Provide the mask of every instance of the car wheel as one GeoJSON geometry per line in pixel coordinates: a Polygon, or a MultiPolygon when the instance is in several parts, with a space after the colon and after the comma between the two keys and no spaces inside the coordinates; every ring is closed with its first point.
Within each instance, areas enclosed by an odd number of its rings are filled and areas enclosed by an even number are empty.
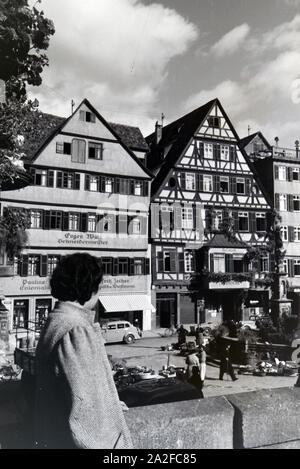
{"type": "Polygon", "coordinates": [[[124,340],[126,344],[130,344],[135,342],[135,339],[133,335],[132,334],[128,334],[130,335],[125,336],[124,340]]]}

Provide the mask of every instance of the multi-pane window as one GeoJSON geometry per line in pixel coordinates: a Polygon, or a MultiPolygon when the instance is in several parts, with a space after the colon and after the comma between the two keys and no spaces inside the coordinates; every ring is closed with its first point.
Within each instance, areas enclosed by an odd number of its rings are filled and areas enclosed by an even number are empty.
{"type": "Polygon", "coordinates": [[[185,181],[186,189],[189,190],[195,190],[195,174],[191,173],[186,173],[185,177],[185,181]]]}
{"type": "Polygon", "coordinates": [[[97,219],[96,215],[88,215],[88,231],[90,232],[94,232],[96,231],[97,223],[97,219]]]}
{"type": "Polygon", "coordinates": [[[284,273],[288,273],[288,260],[286,259],[284,259],[282,263],[282,270],[284,273]]]}
{"type": "Polygon", "coordinates": [[[260,268],[261,272],[269,272],[269,258],[267,257],[261,257],[260,262],[260,268]]]}
{"type": "Polygon", "coordinates": [[[281,230],[282,241],[288,241],[288,228],[287,226],[283,226],[282,225],[281,230]]]}
{"type": "Polygon", "coordinates": [[[35,169],[35,177],[34,184],[40,186],[47,186],[47,170],[35,169]]]}
{"type": "Polygon", "coordinates": [[[237,194],[245,194],[245,180],[242,178],[237,178],[236,182],[237,194]]]}
{"type": "Polygon", "coordinates": [[[292,177],[293,181],[298,181],[300,180],[299,173],[299,168],[293,168],[292,171],[292,177]]]}
{"type": "Polygon", "coordinates": [[[34,276],[39,275],[40,267],[40,256],[29,256],[28,259],[28,270],[27,275],[30,276],[34,276]]]}
{"type": "Polygon", "coordinates": [[[56,153],[60,154],[64,154],[71,155],[71,143],[67,142],[56,142],[56,153]]]}
{"type": "Polygon", "coordinates": [[[191,208],[182,208],[182,228],[189,229],[193,229],[193,209],[191,208]]]}
{"type": "Polygon", "coordinates": [[[248,231],[249,229],[249,224],[248,213],[246,212],[238,212],[238,223],[239,231],[248,231]]]}
{"type": "Polygon", "coordinates": [[[184,260],[185,272],[190,273],[190,272],[194,272],[194,257],[193,252],[189,251],[185,251],[184,254],[184,260]]]}
{"type": "Polygon", "coordinates": [[[278,179],[284,181],[287,179],[286,176],[286,167],[284,166],[279,166],[278,169],[278,179]]]}
{"type": "Polygon", "coordinates": [[[101,160],[103,159],[103,144],[101,143],[97,143],[89,142],[88,147],[88,156],[90,159],[101,160]]]}
{"type": "Polygon", "coordinates": [[[103,232],[112,233],[114,230],[114,216],[109,214],[102,218],[103,226],[103,232]]]}
{"type": "Polygon", "coordinates": [[[48,259],[47,272],[48,276],[52,275],[53,272],[57,266],[58,263],[60,258],[58,257],[60,256],[50,255],[49,254],[48,259]]]}
{"type": "Polygon", "coordinates": [[[215,230],[219,230],[223,220],[223,214],[222,210],[216,210],[213,217],[212,218],[212,229],[215,230]]]}
{"type": "Polygon", "coordinates": [[[133,219],[131,223],[132,223],[132,234],[140,234],[141,232],[141,222],[138,218],[134,218],[136,219],[133,219]]]}
{"type": "Polygon", "coordinates": [[[51,211],[50,214],[50,218],[49,229],[56,229],[61,230],[62,226],[62,212],[58,211],[51,211]]]}
{"type": "Polygon", "coordinates": [[[90,176],[89,181],[89,190],[92,191],[98,191],[99,185],[99,178],[96,176],[90,176]]]}
{"type": "Polygon", "coordinates": [[[300,196],[296,195],[298,196],[293,196],[293,210],[296,211],[300,211],[300,196]]]}
{"type": "Polygon", "coordinates": [[[213,159],[213,144],[209,143],[204,143],[204,157],[209,159],[213,159]]]}
{"type": "Polygon", "coordinates": [[[38,210],[30,210],[30,227],[34,229],[35,228],[42,228],[42,211],[38,210]]]}
{"type": "Polygon", "coordinates": [[[134,193],[135,195],[139,195],[140,196],[142,192],[142,183],[140,181],[136,181],[135,184],[134,189],[134,193]]]}
{"type": "Polygon", "coordinates": [[[296,242],[300,242],[300,226],[296,226],[295,228],[294,226],[294,241],[296,242]]]}
{"type": "Polygon", "coordinates": [[[94,123],[96,122],[96,117],[94,113],[88,111],[84,111],[82,109],[79,113],[79,118],[82,122],[83,121],[94,123]]]}
{"type": "Polygon", "coordinates": [[[128,275],[128,258],[119,258],[119,263],[118,261],[119,267],[119,275],[128,275]]]}
{"type": "Polygon", "coordinates": [[[220,118],[218,117],[214,117],[210,116],[212,117],[208,117],[208,123],[210,127],[219,128],[220,126],[220,118]]]}
{"type": "Polygon", "coordinates": [[[224,193],[228,193],[229,191],[229,177],[221,176],[220,179],[220,192],[224,193]]]}
{"type": "Polygon", "coordinates": [[[244,268],[244,264],[243,257],[242,255],[233,255],[233,272],[235,273],[239,273],[243,272],[244,268]]]}
{"type": "Polygon", "coordinates": [[[111,178],[105,178],[105,192],[108,193],[112,193],[113,191],[113,179],[111,178]]]}
{"type": "Polygon", "coordinates": [[[282,211],[286,211],[287,209],[287,195],[285,194],[279,194],[279,210],[282,211]]]}
{"type": "Polygon", "coordinates": [[[103,257],[101,260],[101,262],[103,270],[103,274],[106,275],[112,275],[112,262],[113,262],[112,258],[107,257],[103,257]]]}
{"type": "Polygon", "coordinates": [[[134,259],[134,275],[142,275],[143,271],[143,259],[134,259]]]}
{"type": "Polygon", "coordinates": [[[225,273],[225,258],[224,254],[214,254],[213,257],[213,269],[215,273],[221,272],[225,273]]]}
{"type": "Polygon", "coordinates": [[[221,145],[220,152],[222,161],[223,160],[229,161],[230,157],[230,153],[229,146],[227,145],[221,145]]]}
{"type": "Polygon", "coordinates": [[[212,176],[210,175],[204,175],[203,178],[203,190],[206,192],[212,192],[213,187],[212,184],[212,176]]]}
{"type": "Polygon", "coordinates": [[[296,276],[300,276],[300,259],[295,259],[294,262],[294,275],[296,276]]]}
{"type": "Polygon", "coordinates": [[[259,212],[257,213],[256,214],[256,228],[258,232],[265,231],[266,229],[266,218],[264,213],[259,212]]]}
{"type": "Polygon", "coordinates": [[[166,272],[170,272],[171,270],[171,257],[170,252],[164,251],[163,255],[164,271],[166,272]]]}
{"type": "Polygon", "coordinates": [[[171,230],[171,231],[175,229],[174,222],[174,207],[172,206],[166,205],[162,205],[161,207],[160,220],[160,229],[167,230],[165,231],[171,230]]]}
{"type": "Polygon", "coordinates": [[[68,229],[71,231],[78,231],[79,229],[79,221],[80,215],[75,213],[71,213],[69,214],[69,218],[68,229]]]}

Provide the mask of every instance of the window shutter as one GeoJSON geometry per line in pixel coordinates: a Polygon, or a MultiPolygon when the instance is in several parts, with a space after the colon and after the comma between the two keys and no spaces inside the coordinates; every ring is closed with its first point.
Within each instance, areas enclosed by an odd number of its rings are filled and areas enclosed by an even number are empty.
{"type": "Polygon", "coordinates": [[[232,254],[225,254],[225,269],[226,273],[233,273],[233,259],[232,254]]]}
{"type": "Polygon", "coordinates": [[[270,268],[270,272],[275,272],[275,262],[274,257],[272,254],[269,256],[270,268]]]}
{"type": "Polygon", "coordinates": [[[81,110],[79,112],[79,118],[81,121],[85,121],[85,111],[81,110]]]}
{"type": "Polygon", "coordinates": [[[134,273],[134,269],[135,259],[134,258],[130,258],[129,261],[129,275],[132,276],[133,276],[135,272],[134,273]]]}
{"type": "Polygon", "coordinates": [[[150,275],[150,260],[149,258],[145,258],[144,260],[145,264],[143,265],[145,265],[144,270],[144,275],[150,275]]]}
{"type": "Polygon", "coordinates": [[[255,233],[256,233],[257,229],[256,217],[256,213],[254,212],[249,212],[250,229],[250,232],[255,233]]]}
{"type": "Polygon", "coordinates": [[[120,178],[116,178],[115,180],[114,189],[114,193],[119,194],[120,194],[120,178]]]}
{"type": "Polygon", "coordinates": [[[236,194],[237,190],[237,186],[236,179],[235,177],[231,177],[230,179],[230,183],[231,187],[230,190],[232,194],[236,194]]]}
{"type": "Polygon", "coordinates": [[[117,276],[119,273],[119,259],[117,258],[113,258],[113,270],[112,274],[113,276],[117,276]]]}
{"type": "Polygon", "coordinates": [[[213,147],[214,159],[219,160],[220,160],[220,144],[214,144],[213,147]]]}
{"type": "Polygon", "coordinates": [[[251,193],[251,180],[248,178],[246,178],[245,183],[245,194],[248,195],[251,193]]]}
{"type": "Polygon", "coordinates": [[[278,210],[279,210],[280,206],[280,201],[279,194],[276,193],[275,196],[275,209],[278,210]]]}
{"type": "Polygon", "coordinates": [[[47,186],[50,187],[54,187],[54,171],[52,170],[48,170],[47,175],[47,186]]]}
{"type": "Polygon", "coordinates": [[[236,211],[232,211],[232,215],[234,223],[234,229],[235,231],[239,231],[239,225],[238,212],[236,211]]]}
{"type": "Polygon", "coordinates": [[[105,190],[105,177],[103,176],[99,176],[98,185],[99,192],[103,192],[104,194],[105,190]]]}
{"type": "Polygon", "coordinates": [[[186,183],[185,174],[183,171],[180,176],[181,185],[181,189],[185,190],[186,188],[186,183]]]}
{"type": "Polygon", "coordinates": [[[184,254],[183,252],[179,252],[178,255],[179,271],[179,273],[184,273],[185,271],[184,258],[184,254]]]}
{"type": "Polygon", "coordinates": [[[40,266],[40,276],[42,277],[46,277],[48,272],[48,256],[46,255],[41,255],[40,266]]]}
{"type": "Polygon", "coordinates": [[[230,161],[233,162],[235,161],[236,157],[236,148],[234,146],[230,146],[230,161]]]}
{"type": "Polygon", "coordinates": [[[175,272],[177,271],[176,266],[176,261],[177,253],[174,249],[173,251],[170,251],[170,272],[175,272]]]}
{"type": "Polygon", "coordinates": [[[288,167],[287,169],[288,173],[288,179],[289,181],[293,181],[293,169],[292,167],[288,167]]]}
{"type": "Polygon", "coordinates": [[[134,195],[135,191],[135,182],[134,180],[130,180],[130,195],[134,195]]]}
{"type": "Polygon", "coordinates": [[[288,211],[292,211],[290,212],[294,211],[293,195],[289,194],[288,195],[288,211]]]}
{"type": "Polygon", "coordinates": [[[164,272],[163,254],[163,253],[164,252],[160,251],[158,252],[157,253],[157,272],[160,273],[164,272]]]}
{"type": "Polygon", "coordinates": [[[212,228],[212,213],[210,209],[206,209],[205,214],[205,223],[206,229],[211,230],[212,228]]]}
{"type": "Polygon", "coordinates": [[[147,218],[145,217],[140,217],[141,229],[141,233],[142,235],[146,235],[147,233],[147,218]]]}
{"type": "Polygon", "coordinates": [[[58,171],[57,174],[57,181],[56,185],[58,188],[62,188],[63,184],[63,173],[60,171],[58,171]]]}
{"type": "Polygon", "coordinates": [[[85,177],[85,190],[88,191],[90,190],[90,175],[86,174],[85,177]]]}
{"type": "Polygon", "coordinates": [[[63,212],[63,213],[62,230],[64,231],[68,231],[69,229],[69,212],[63,212]]]}
{"type": "Polygon", "coordinates": [[[88,213],[81,213],[80,216],[80,231],[85,232],[87,232],[88,226],[88,213]]]}
{"type": "Polygon", "coordinates": [[[294,233],[294,227],[290,226],[288,226],[288,238],[290,242],[293,242],[295,238],[294,233]]]}
{"type": "Polygon", "coordinates": [[[218,192],[216,193],[220,192],[220,176],[214,176],[214,180],[215,192],[218,192]]]}
{"type": "Polygon", "coordinates": [[[209,269],[210,273],[214,273],[214,255],[212,254],[209,255],[210,261],[210,267],[209,269]]]}
{"type": "Polygon", "coordinates": [[[76,190],[80,190],[80,173],[75,173],[74,185],[74,189],[76,190]]]}
{"type": "Polygon", "coordinates": [[[200,192],[203,192],[203,174],[201,174],[197,173],[196,176],[196,190],[200,192]]]}
{"type": "Polygon", "coordinates": [[[64,188],[68,188],[68,174],[69,173],[65,172],[63,174],[63,186],[64,188]]]}
{"type": "Polygon", "coordinates": [[[144,181],[143,184],[143,195],[144,197],[148,197],[149,195],[149,183],[148,181],[144,181]]]}
{"type": "Polygon", "coordinates": [[[122,233],[127,234],[128,232],[128,224],[127,215],[123,215],[119,214],[118,219],[118,233],[122,233]]]}
{"type": "Polygon", "coordinates": [[[27,255],[22,255],[20,259],[21,259],[20,264],[20,276],[23,277],[24,277],[28,275],[28,264],[29,256],[27,255]]]}
{"type": "Polygon", "coordinates": [[[182,210],[180,205],[175,204],[174,209],[174,226],[175,230],[181,230],[182,228],[182,210]]]}
{"type": "Polygon", "coordinates": [[[276,164],[274,167],[275,175],[275,179],[279,179],[279,168],[276,164]]]}
{"type": "Polygon", "coordinates": [[[85,163],[86,146],[86,142],[83,140],[77,139],[73,139],[72,144],[72,151],[71,160],[72,162],[85,163]]]}
{"type": "Polygon", "coordinates": [[[52,212],[48,211],[44,211],[43,224],[43,229],[45,229],[49,230],[50,228],[50,213],[52,212]]]}
{"type": "Polygon", "coordinates": [[[288,259],[288,273],[289,277],[294,277],[294,260],[292,259],[288,259]]]}
{"type": "Polygon", "coordinates": [[[204,157],[204,144],[205,143],[201,142],[199,144],[199,155],[202,160],[204,157]]]}

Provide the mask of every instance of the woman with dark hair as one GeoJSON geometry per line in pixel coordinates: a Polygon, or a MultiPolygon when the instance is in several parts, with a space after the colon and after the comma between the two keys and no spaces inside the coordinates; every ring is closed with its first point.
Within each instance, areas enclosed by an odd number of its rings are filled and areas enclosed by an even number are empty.
{"type": "Polygon", "coordinates": [[[87,448],[91,449],[132,448],[131,438],[125,420],[113,379],[110,365],[106,353],[99,323],[95,323],[95,309],[99,296],[99,291],[103,273],[99,261],[90,255],[78,253],[62,258],[54,272],[50,282],[52,295],[58,299],[54,309],[49,315],[37,346],[36,359],[37,386],[35,416],[35,436],[36,446],[40,448],[87,448]]]}

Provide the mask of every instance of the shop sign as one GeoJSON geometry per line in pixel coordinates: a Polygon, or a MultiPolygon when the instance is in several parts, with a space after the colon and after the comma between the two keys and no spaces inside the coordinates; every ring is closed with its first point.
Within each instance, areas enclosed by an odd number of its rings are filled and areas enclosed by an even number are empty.
{"type": "Polygon", "coordinates": [[[101,237],[100,235],[87,233],[82,234],[78,234],[70,232],[66,232],[63,237],[57,239],[58,244],[63,246],[67,245],[76,246],[106,246],[108,245],[108,241],[104,241],[101,237]]]}
{"type": "Polygon", "coordinates": [[[103,278],[101,286],[102,291],[108,290],[109,291],[115,290],[116,291],[122,291],[139,292],[144,293],[147,289],[147,276],[135,277],[115,277],[107,276],[103,278]]]}

